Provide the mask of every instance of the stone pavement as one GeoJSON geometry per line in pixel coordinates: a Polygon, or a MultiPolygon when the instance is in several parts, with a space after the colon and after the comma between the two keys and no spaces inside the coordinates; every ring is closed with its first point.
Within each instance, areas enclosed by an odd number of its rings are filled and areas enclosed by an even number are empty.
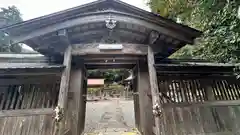
{"type": "Polygon", "coordinates": [[[126,101],[118,99],[113,99],[110,101],[103,101],[87,103],[86,121],[85,126],[85,135],[138,135],[138,133],[135,128],[134,125],[134,118],[133,101],[126,101]]]}

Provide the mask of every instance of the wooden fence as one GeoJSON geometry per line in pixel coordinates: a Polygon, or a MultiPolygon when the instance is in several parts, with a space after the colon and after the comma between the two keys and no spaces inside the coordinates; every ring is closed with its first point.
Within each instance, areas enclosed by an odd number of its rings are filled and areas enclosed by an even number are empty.
{"type": "Polygon", "coordinates": [[[161,80],[159,78],[159,88],[161,92],[163,95],[164,103],[174,103],[185,102],[189,103],[198,102],[203,102],[211,100],[212,101],[220,101],[225,100],[223,101],[230,100],[239,100],[240,98],[240,81],[234,80],[213,79],[209,79],[205,78],[206,79],[181,79],[175,80],[171,79],[161,80]]]}
{"type": "Polygon", "coordinates": [[[59,90],[59,82],[52,80],[51,83],[43,83],[39,82],[33,83],[16,84],[12,83],[10,85],[8,81],[5,86],[4,82],[0,87],[0,135],[54,135],[55,122],[54,115],[54,109],[57,103],[59,90]]]}
{"type": "Polygon", "coordinates": [[[163,108],[162,109],[161,123],[162,127],[161,127],[163,135],[235,135],[240,134],[240,93],[240,84],[238,80],[234,79],[204,78],[194,78],[188,79],[179,77],[178,79],[174,79],[174,76],[167,79],[163,77],[161,79],[160,76],[158,80],[159,84],[159,89],[162,96],[161,96],[163,108]]]}
{"type": "Polygon", "coordinates": [[[0,111],[0,135],[53,135],[54,122],[53,113],[54,115],[54,110],[52,109],[33,109],[35,110],[30,109],[26,109],[24,110],[14,110],[0,111]]]}
{"type": "Polygon", "coordinates": [[[0,86],[0,110],[6,110],[25,109],[44,108],[52,108],[56,107],[57,100],[59,88],[59,84],[58,83],[56,84],[30,84],[14,85],[0,86]]]}
{"type": "Polygon", "coordinates": [[[201,106],[193,105],[180,106],[176,105],[173,106],[169,105],[164,105],[162,120],[163,129],[163,133],[166,135],[235,135],[240,134],[240,108],[239,106],[225,105],[221,105],[221,103],[217,104],[210,106],[206,104],[202,104],[201,106]]]}

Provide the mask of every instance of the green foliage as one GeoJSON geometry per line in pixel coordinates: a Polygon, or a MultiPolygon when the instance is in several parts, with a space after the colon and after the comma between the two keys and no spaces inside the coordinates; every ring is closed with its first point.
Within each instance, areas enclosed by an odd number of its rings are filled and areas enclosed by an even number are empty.
{"type": "Polygon", "coordinates": [[[148,3],[153,12],[157,13],[164,17],[167,17],[172,19],[176,19],[178,15],[181,15],[186,14],[190,15],[191,11],[196,3],[196,0],[149,0],[148,3]]]}
{"type": "Polygon", "coordinates": [[[187,59],[191,59],[193,56],[193,51],[195,48],[193,46],[187,45],[185,47],[181,48],[178,52],[173,54],[173,55],[170,56],[170,58],[178,58],[187,59]]]}
{"type": "MultiPolygon", "coordinates": [[[[1,26],[0,27],[7,25],[9,25],[19,22],[23,21],[21,17],[20,11],[14,6],[11,6],[7,8],[0,8],[1,9],[0,12],[0,20],[4,21],[4,24],[1,26]]],[[[21,51],[21,45],[17,44],[13,45],[11,45],[11,41],[8,34],[4,33],[5,32],[0,31],[0,52],[11,52],[20,53],[21,51]]]]}
{"type": "Polygon", "coordinates": [[[115,84],[108,84],[103,87],[89,88],[86,90],[90,93],[95,93],[101,90],[108,89],[108,90],[111,89],[113,91],[119,91],[124,90],[124,86],[123,85],[115,84]]]}
{"type": "Polygon", "coordinates": [[[193,47],[187,46],[181,49],[170,57],[177,58],[193,58],[204,59],[217,62],[226,62],[235,63],[240,61],[240,20],[238,17],[238,9],[240,5],[240,0],[150,0],[149,4],[154,12],[159,12],[163,15],[169,18],[178,18],[184,24],[198,29],[204,32],[203,36],[198,40],[197,45],[193,47]],[[165,5],[161,5],[162,2],[165,5]],[[165,13],[166,10],[169,13],[165,13]]]}
{"type": "Polygon", "coordinates": [[[87,91],[90,93],[94,93],[101,90],[101,88],[87,88],[87,91]]]}
{"type": "Polygon", "coordinates": [[[111,89],[116,91],[120,91],[124,89],[124,86],[122,85],[116,84],[113,84],[109,85],[105,88],[111,89]]]}
{"type": "Polygon", "coordinates": [[[1,13],[3,14],[3,18],[4,16],[7,20],[7,25],[9,25],[19,22],[23,21],[22,17],[21,19],[21,14],[19,10],[18,11],[17,7],[13,6],[9,6],[8,8],[1,8],[1,13]]]}
{"type": "Polygon", "coordinates": [[[89,70],[88,73],[88,77],[93,78],[104,78],[105,80],[105,82],[117,82],[122,80],[123,79],[124,79],[129,76],[129,72],[127,70],[119,69],[113,69],[109,70],[89,70]]]}

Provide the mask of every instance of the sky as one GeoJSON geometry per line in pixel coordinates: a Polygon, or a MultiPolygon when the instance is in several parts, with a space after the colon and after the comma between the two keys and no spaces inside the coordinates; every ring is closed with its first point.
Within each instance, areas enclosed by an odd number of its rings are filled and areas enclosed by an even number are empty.
{"type": "MultiPolygon", "coordinates": [[[[26,20],[34,18],[41,16],[59,11],[70,8],[74,7],[91,2],[96,0],[0,0],[0,7],[7,7],[13,5],[15,5],[20,11],[24,20],[26,20]]],[[[123,1],[130,4],[143,9],[148,10],[149,10],[144,1],[147,1],[145,0],[121,0],[123,1]]]]}

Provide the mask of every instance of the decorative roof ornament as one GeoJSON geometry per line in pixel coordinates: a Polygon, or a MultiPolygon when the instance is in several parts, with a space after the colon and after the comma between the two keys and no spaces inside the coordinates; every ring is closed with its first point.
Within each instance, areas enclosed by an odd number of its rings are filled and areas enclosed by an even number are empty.
{"type": "Polygon", "coordinates": [[[150,35],[149,36],[149,43],[152,44],[156,42],[160,35],[159,36],[159,32],[155,31],[151,31],[150,35]]]}
{"type": "Polygon", "coordinates": [[[111,18],[113,17],[109,16],[109,17],[106,21],[105,19],[106,25],[107,28],[112,30],[112,29],[116,27],[116,25],[117,21],[111,18]]]}

